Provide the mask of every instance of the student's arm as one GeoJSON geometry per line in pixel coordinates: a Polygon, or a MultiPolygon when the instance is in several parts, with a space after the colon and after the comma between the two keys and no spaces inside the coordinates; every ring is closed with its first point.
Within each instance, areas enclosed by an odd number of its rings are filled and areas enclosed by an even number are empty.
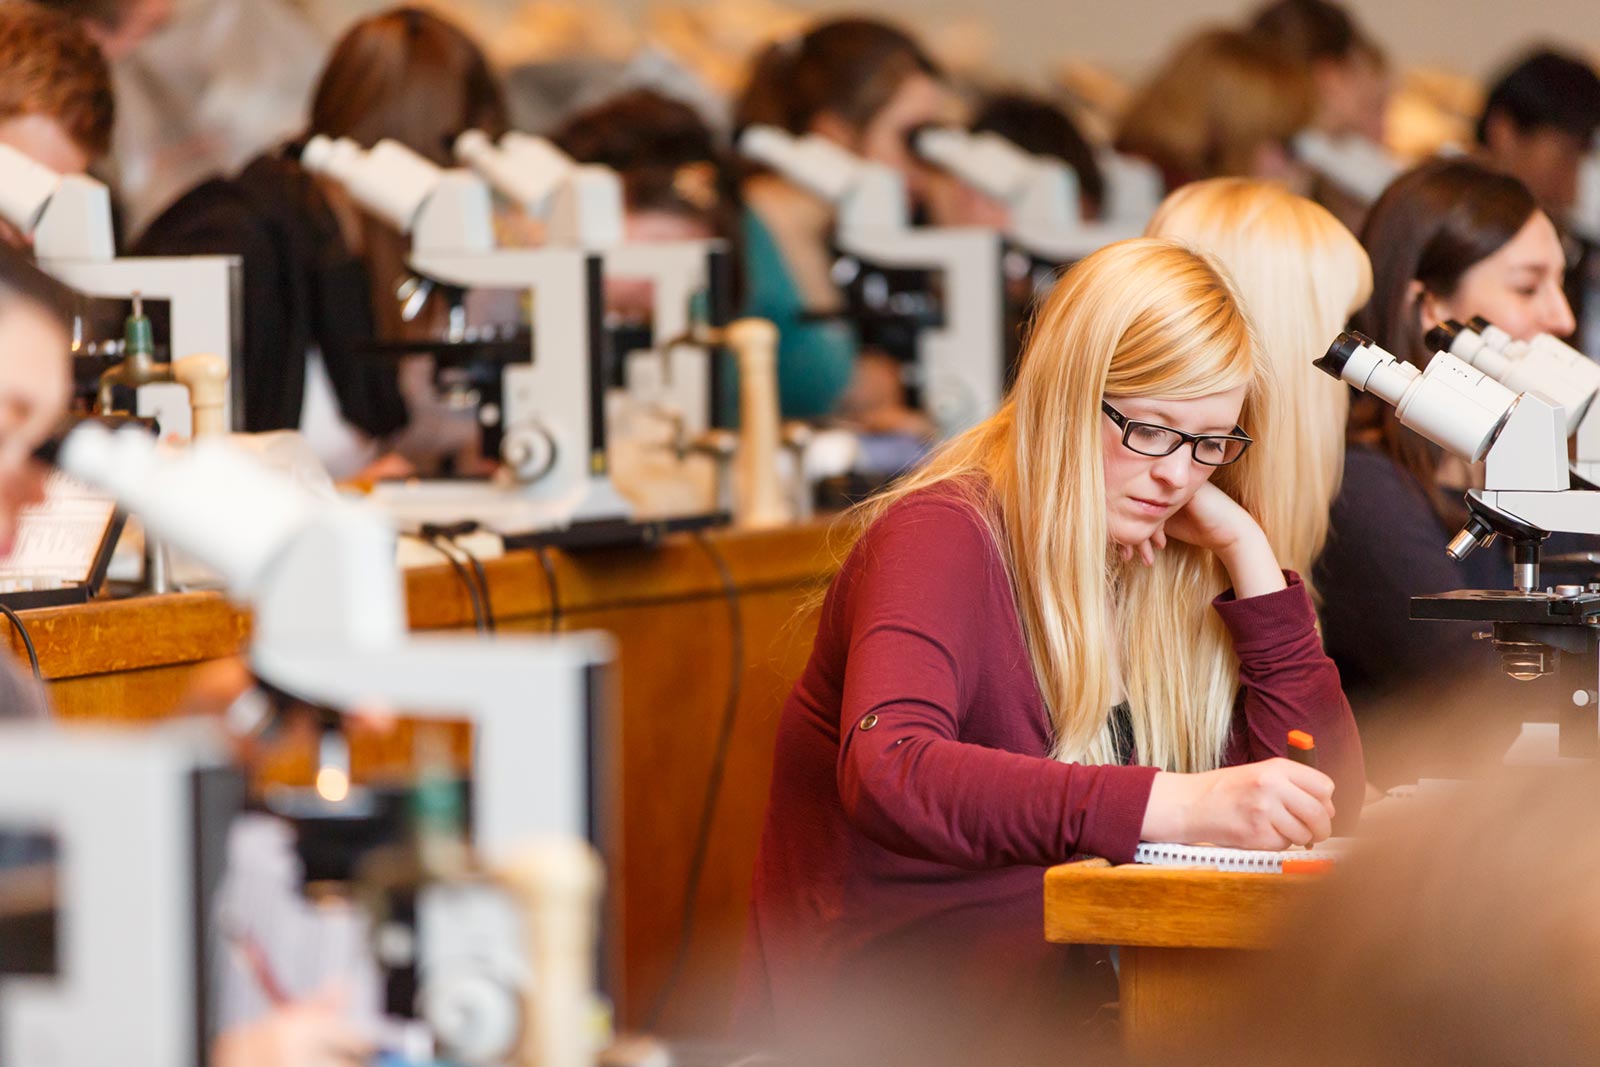
{"type": "Polygon", "coordinates": [[[1240,679],[1243,690],[1242,707],[1226,759],[1233,764],[1285,756],[1287,732],[1298,729],[1310,733],[1315,740],[1319,768],[1334,780],[1335,827],[1342,831],[1354,826],[1365,794],[1365,769],[1359,735],[1335,667],[1322,648],[1309,598],[1297,575],[1289,574],[1289,585],[1279,592],[1250,598],[1237,598],[1230,592],[1219,597],[1214,605],[1230,634],[1240,662],[1240,679]]]}

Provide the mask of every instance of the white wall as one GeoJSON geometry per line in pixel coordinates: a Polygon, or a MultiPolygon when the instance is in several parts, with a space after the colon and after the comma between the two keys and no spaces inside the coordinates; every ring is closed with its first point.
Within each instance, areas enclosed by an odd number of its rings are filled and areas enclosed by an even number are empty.
{"type": "MultiPolygon", "coordinates": [[[[787,0],[796,7],[830,13],[846,10],[870,11],[902,19],[930,36],[955,23],[983,22],[988,28],[995,65],[1026,79],[1040,79],[1054,62],[1066,57],[1085,57],[1121,72],[1135,74],[1157,61],[1165,50],[1191,30],[1208,22],[1236,20],[1260,5],[1257,0],[986,0],[980,5],[960,0],[873,0],[851,7],[836,0],[787,0]]],[[[1488,76],[1509,57],[1535,41],[1552,40],[1574,50],[1589,51],[1600,45],[1600,4],[1589,0],[1348,0],[1350,6],[1400,65],[1429,64],[1480,77],[1488,76]]],[[[378,0],[301,0],[330,28],[353,15],[389,5],[378,0]]],[[[514,9],[522,0],[469,0],[469,4],[487,11],[514,9]]],[[[613,6],[624,13],[643,14],[651,0],[613,0],[613,6]]]]}

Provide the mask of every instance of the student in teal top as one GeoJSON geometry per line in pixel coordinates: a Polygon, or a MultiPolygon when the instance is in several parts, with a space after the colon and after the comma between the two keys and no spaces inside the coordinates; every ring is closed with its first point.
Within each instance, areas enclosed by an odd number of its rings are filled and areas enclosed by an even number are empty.
{"type": "MultiPolygon", "coordinates": [[[[830,205],[777,175],[763,171],[748,175],[739,188],[744,203],[745,313],[773,320],[780,329],[779,368],[780,401],[785,418],[842,416],[872,432],[927,433],[927,419],[907,409],[898,365],[882,354],[861,350],[851,325],[829,316],[842,310],[843,299],[830,274],[833,217],[830,205]]],[[[936,66],[916,41],[901,30],[871,19],[848,18],[822,22],[801,36],[772,45],[760,58],[736,108],[736,128],[766,123],[796,134],[818,134],[863,157],[895,168],[903,174],[914,202],[923,198],[929,178],[908,150],[907,135],[919,125],[956,119],[954,99],[936,66]]]]}
{"type": "Polygon", "coordinates": [[[859,345],[854,327],[842,319],[807,319],[808,310],[776,239],[755,210],[747,207],[742,213],[744,265],[747,273],[743,313],[772,321],[779,329],[778,380],[781,411],[785,418],[814,420],[829,416],[850,385],[859,345]]]}

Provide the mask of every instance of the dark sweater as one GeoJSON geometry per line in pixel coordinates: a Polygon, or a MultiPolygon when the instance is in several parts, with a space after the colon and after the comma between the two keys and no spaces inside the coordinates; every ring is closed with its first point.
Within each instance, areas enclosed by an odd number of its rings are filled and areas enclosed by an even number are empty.
{"type": "MultiPolygon", "coordinates": [[[[1503,544],[1478,549],[1462,563],[1449,558],[1444,547],[1455,532],[1440,519],[1426,490],[1385,454],[1372,447],[1352,446],[1346,450],[1343,484],[1333,507],[1328,542],[1315,568],[1325,646],[1338,668],[1361,730],[1372,780],[1384,788],[1424,777],[1453,776],[1470,772],[1473,762],[1502,752],[1515,736],[1522,718],[1550,718],[1555,706],[1554,677],[1523,684],[1507,677],[1491,644],[1473,639],[1474,632],[1489,630],[1489,623],[1411,620],[1411,597],[1463,589],[1510,589],[1512,569],[1503,544]]],[[[1576,538],[1552,539],[1553,552],[1575,546],[1576,538]]]]}
{"type": "Polygon", "coordinates": [[[243,380],[246,430],[256,432],[299,427],[308,352],[314,346],[320,350],[344,419],[370,436],[381,437],[404,427],[408,417],[397,383],[394,364],[370,353],[376,332],[366,265],[347,248],[331,210],[309,174],[284,154],[273,152],[258,157],[234,178],[209,180],[184,194],[148,227],[133,250],[140,255],[230,254],[242,257],[243,319],[243,380]]]}
{"type": "MultiPolygon", "coordinates": [[[[1044,868],[1084,852],[1129,862],[1139,836],[1155,768],[1071,765],[1051,760],[1052,729],[1034,678],[1002,557],[973,508],[935,489],[894,505],[858,542],[826,597],[812,654],[782,713],[769,806],[757,864],[741,1011],[745,1031],[803,1040],[822,1005],[884,973],[939,975],[940,994],[967,1006],[1015,1001],[1043,981],[1071,981],[1064,954],[1041,936],[1044,868]]],[[[1292,575],[1288,590],[1239,602],[1226,593],[1215,602],[1240,655],[1243,694],[1226,761],[1240,763],[1283,754],[1287,731],[1301,727],[1315,734],[1324,766],[1341,786],[1335,803],[1358,811],[1364,782],[1360,746],[1333,667],[1322,652],[1304,588],[1292,575]]]]}

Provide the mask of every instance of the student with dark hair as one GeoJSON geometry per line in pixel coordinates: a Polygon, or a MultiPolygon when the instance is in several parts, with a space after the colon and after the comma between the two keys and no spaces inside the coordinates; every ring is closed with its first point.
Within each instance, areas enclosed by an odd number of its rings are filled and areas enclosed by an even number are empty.
{"type": "MultiPolygon", "coordinates": [[[[297,163],[297,144],[256,157],[236,177],[205,182],[184,196],[150,225],[138,246],[140,254],[238,253],[243,258],[246,314],[243,363],[246,428],[252,431],[299,428],[338,477],[352,474],[396,442],[393,439],[408,423],[408,412],[393,366],[369,351],[376,339],[401,339],[408,328],[401,321],[394,286],[404,278],[405,238],[366,213],[337,184],[313,176],[297,163]]],[[[447,163],[455,136],[472,127],[497,137],[506,127],[504,99],[480,48],[449,21],[417,8],[397,8],[358,21],[334,48],[313,97],[307,136],[349,137],[368,147],[386,137],[439,163],[447,163]]],[[[399,444],[410,458],[426,459],[449,450],[456,440],[432,440],[434,428],[417,421],[399,444]]],[[[471,427],[446,427],[436,431],[441,438],[453,432],[464,446],[471,438],[471,427]]],[[[408,389],[414,408],[428,403],[426,382],[408,389]]]]}
{"type": "Polygon", "coordinates": [[[1021,92],[1005,92],[991,96],[981,104],[969,127],[974,133],[992,132],[1033,154],[1057,158],[1069,165],[1077,176],[1081,212],[1086,220],[1098,219],[1105,196],[1105,178],[1092,147],[1068,114],[1049,100],[1021,92]]]}
{"type": "Polygon", "coordinates": [[[1380,145],[1384,141],[1386,106],[1391,87],[1387,60],[1375,42],[1361,29],[1345,6],[1325,0],[1276,0],[1259,10],[1250,24],[1250,33],[1280,52],[1305,66],[1312,80],[1316,102],[1312,125],[1334,136],[1356,133],[1380,145]]]}
{"type": "Polygon", "coordinates": [[[1578,168],[1600,125],[1600,78],[1582,59],[1547,49],[1527,56],[1503,74],[1490,89],[1475,132],[1485,160],[1520,180],[1558,221],[1563,221],[1576,202],[1578,168]]]}
{"type": "MultiPolygon", "coordinates": [[[[836,319],[817,321],[816,316],[841,312],[844,299],[832,278],[830,242],[834,221],[831,206],[775,174],[761,170],[742,182],[746,294],[744,312],[773,321],[779,327],[779,399],[786,417],[817,418],[836,413],[854,415],[872,429],[899,429],[920,421],[903,407],[898,366],[876,355],[858,360],[858,341],[851,327],[836,319]]],[[[833,140],[859,156],[900,170],[914,199],[924,192],[924,173],[911,154],[906,136],[918,126],[947,119],[953,102],[936,65],[910,35],[881,21],[846,17],[822,23],[801,36],[773,44],[758,58],[748,84],[737,103],[735,120],[738,131],[757,124],[774,125],[794,134],[814,134],[833,140]]]]}
{"type": "MultiPolygon", "coordinates": [[[[1505,684],[1492,655],[1472,638],[1475,625],[1411,621],[1410,597],[1461,589],[1510,588],[1510,561],[1495,545],[1456,563],[1443,550],[1466,516],[1461,493],[1473,483],[1473,471],[1400,423],[1391,407],[1364,393],[1352,398],[1342,489],[1332,509],[1330,536],[1315,574],[1323,597],[1323,635],[1370,746],[1374,780],[1385,785],[1417,777],[1414,764],[1397,770],[1395,760],[1407,756],[1384,742],[1389,730],[1399,725],[1412,695],[1442,679],[1482,672],[1485,685],[1505,684]]],[[[1428,162],[1400,176],[1373,205],[1360,236],[1373,264],[1373,298],[1353,321],[1355,327],[1399,358],[1422,368],[1432,357],[1424,335],[1440,321],[1484,316],[1520,339],[1542,332],[1563,335],[1572,331],[1573,317],[1562,290],[1563,252],[1555,227],[1526,187],[1513,178],[1466,158],[1428,162]]],[[[1511,705],[1521,708],[1528,691],[1507,692],[1511,705]]],[[[1471,728],[1494,733],[1494,725],[1480,720],[1471,728]]]]}
{"type": "MultiPolygon", "coordinates": [[[[628,91],[570,117],[549,139],[577,162],[603,165],[617,172],[623,184],[625,239],[631,242],[679,241],[724,238],[736,249],[737,214],[723,156],[708,125],[691,106],[646,88],[628,91]]],[[[648,280],[606,278],[607,310],[633,320],[648,319],[653,295],[648,280]]]]}

